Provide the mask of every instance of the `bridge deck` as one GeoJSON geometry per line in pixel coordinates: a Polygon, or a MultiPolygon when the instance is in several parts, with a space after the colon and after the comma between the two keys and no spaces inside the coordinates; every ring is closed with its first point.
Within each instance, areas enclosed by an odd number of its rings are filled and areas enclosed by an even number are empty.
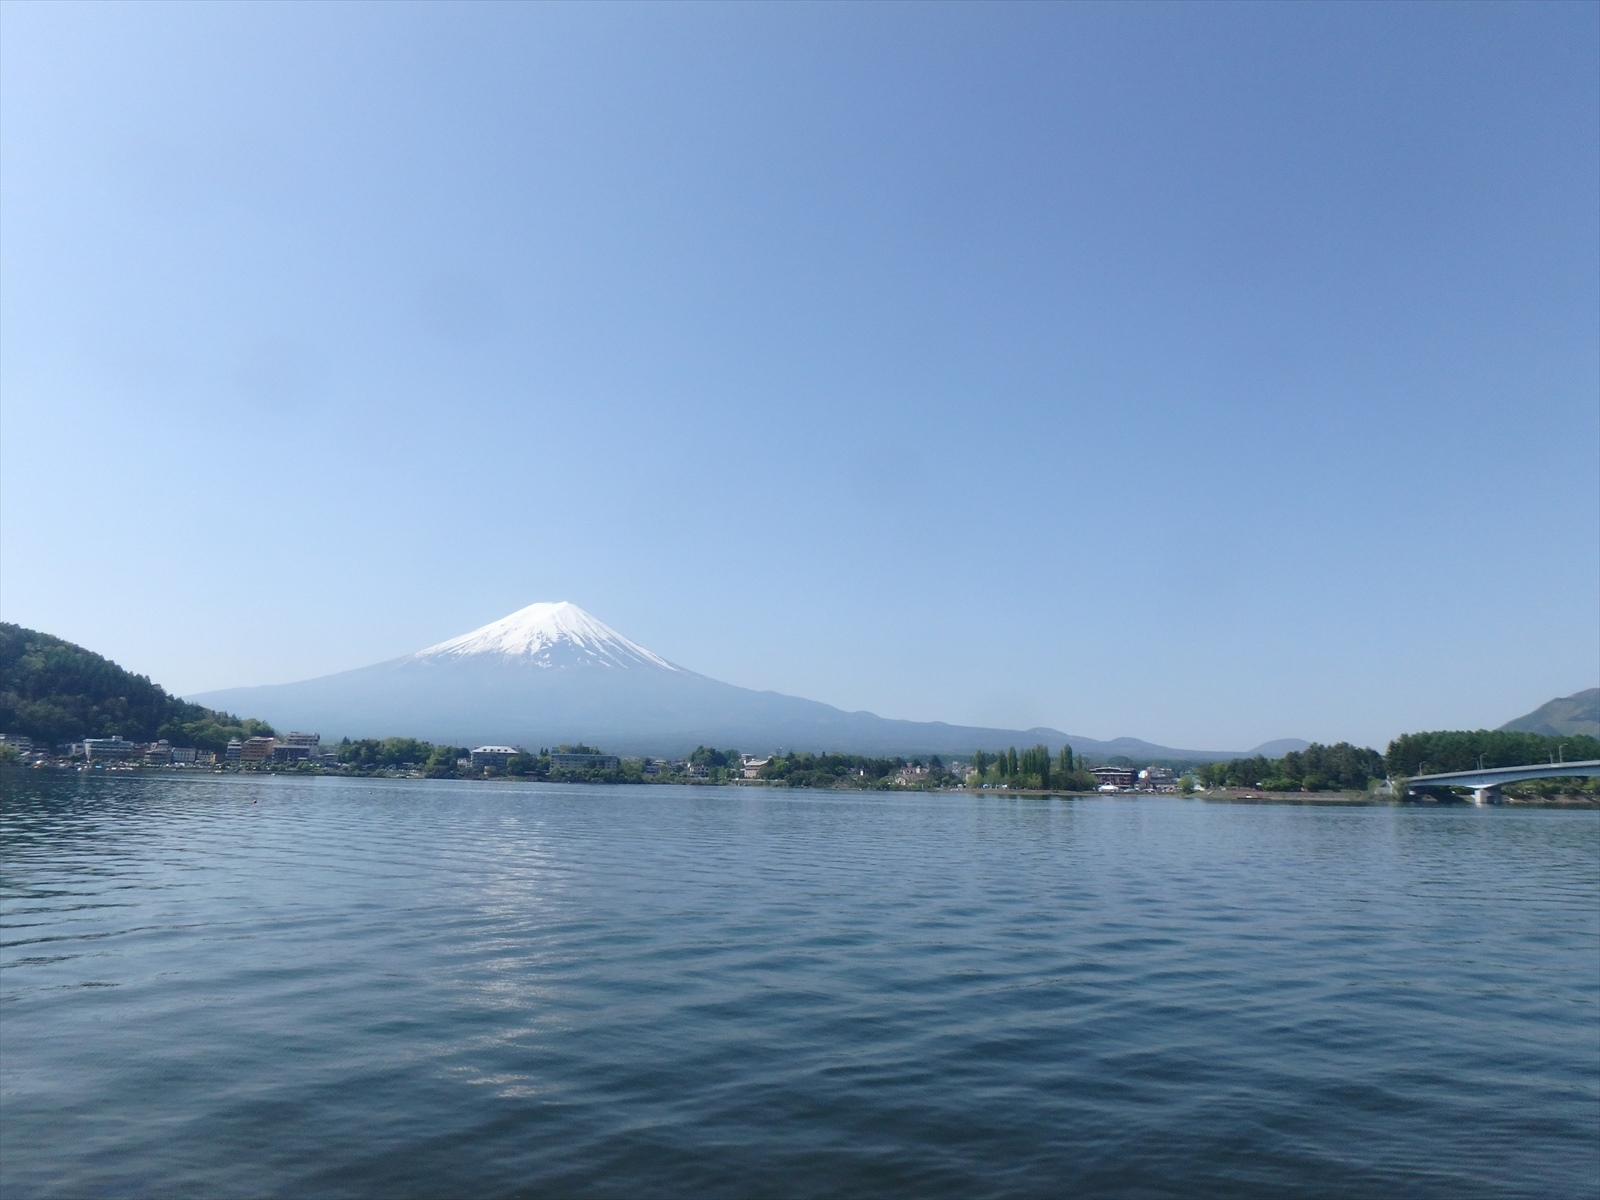
{"type": "Polygon", "coordinates": [[[1585,760],[1577,762],[1535,764],[1423,775],[1412,777],[1407,782],[1407,787],[1426,786],[1453,786],[1476,789],[1491,788],[1510,783],[1542,778],[1589,777],[1600,775],[1600,760],[1585,760]]]}

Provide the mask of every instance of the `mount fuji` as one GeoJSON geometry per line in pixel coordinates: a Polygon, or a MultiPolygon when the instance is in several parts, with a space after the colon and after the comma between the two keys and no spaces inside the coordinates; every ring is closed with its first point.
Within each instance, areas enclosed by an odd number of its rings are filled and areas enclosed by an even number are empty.
{"type": "Polygon", "coordinates": [[[537,603],[457,637],[387,662],[297,683],[220,690],[188,698],[209,707],[261,717],[280,729],[316,730],[326,737],[410,736],[455,745],[498,743],[537,747],[582,741],[622,753],[680,755],[700,744],[763,752],[777,749],[822,750],[868,754],[969,753],[976,749],[1044,742],[1054,750],[1067,743],[1083,754],[1202,760],[1237,756],[1240,752],[1176,750],[1129,738],[1103,742],[1042,728],[1021,731],[886,719],[867,712],[847,712],[819,702],[722,683],[679,666],[633,642],[572,603],[537,603]]]}

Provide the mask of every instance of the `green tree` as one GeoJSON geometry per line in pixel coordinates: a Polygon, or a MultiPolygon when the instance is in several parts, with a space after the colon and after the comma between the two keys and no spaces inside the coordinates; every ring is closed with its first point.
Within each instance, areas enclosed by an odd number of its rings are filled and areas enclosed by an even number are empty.
{"type": "Polygon", "coordinates": [[[429,778],[449,778],[457,775],[457,759],[470,757],[470,750],[465,747],[443,746],[434,746],[423,763],[421,768],[429,778]]]}
{"type": "Polygon", "coordinates": [[[118,734],[131,741],[151,741],[164,736],[177,744],[222,751],[231,737],[270,736],[273,731],[264,722],[245,720],[176,698],[144,676],[135,675],[102,656],[55,637],[9,623],[0,623],[0,731],[28,736],[44,748],[64,742],[118,734]]]}
{"type": "Polygon", "coordinates": [[[430,743],[411,738],[391,737],[383,739],[342,739],[337,748],[339,762],[360,770],[408,768],[428,768],[441,769],[447,760],[453,771],[454,759],[469,753],[462,747],[437,747],[430,743]]]}
{"type": "Polygon", "coordinates": [[[1486,768],[1529,765],[1564,759],[1574,761],[1600,759],[1600,739],[1585,735],[1547,736],[1522,732],[1477,730],[1473,731],[1439,731],[1405,734],[1390,743],[1383,757],[1383,766],[1391,776],[1408,776],[1475,769],[1481,765],[1486,768]]]}
{"type": "Polygon", "coordinates": [[[888,788],[894,774],[908,764],[903,758],[873,758],[844,754],[792,752],[784,755],[773,755],[761,771],[761,778],[792,787],[827,788],[888,788]]]}
{"type": "Polygon", "coordinates": [[[1024,786],[1032,786],[1047,790],[1050,786],[1051,766],[1051,757],[1047,746],[1039,744],[1023,752],[1018,760],[1017,774],[1024,786]]]}
{"type": "Polygon", "coordinates": [[[1364,790],[1372,778],[1383,776],[1383,759],[1374,750],[1341,743],[1329,746],[1314,743],[1301,751],[1291,752],[1276,760],[1258,756],[1212,763],[1199,768],[1199,774],[1209,787],[1260,786],[1269,790],[1326,790],[1332,788],[1364,790]]]}

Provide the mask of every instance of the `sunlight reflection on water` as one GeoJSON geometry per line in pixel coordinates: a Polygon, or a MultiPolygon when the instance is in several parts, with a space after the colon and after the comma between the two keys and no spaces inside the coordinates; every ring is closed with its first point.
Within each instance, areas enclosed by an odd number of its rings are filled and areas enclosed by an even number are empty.
{"type": "Polygon", "coordinates": [[[1593,812],[1224,806],[1177,800],[1045,800],[999,797],[217,777],[41,778],[4,776],[0,1192],[29,1195],[637,1195],[1592,1196],[1600,1184],[1600,817],[1593,812]]]}

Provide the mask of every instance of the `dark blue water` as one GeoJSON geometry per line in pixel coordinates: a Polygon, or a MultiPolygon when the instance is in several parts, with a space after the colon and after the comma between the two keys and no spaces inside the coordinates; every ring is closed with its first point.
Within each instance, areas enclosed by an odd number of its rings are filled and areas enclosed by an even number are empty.
{"type": "Polygon", "coordinates": [[[0,1196],[44,1196],[641,1196],[1593,1197],[1600,1192],[1600,812],[1233,806],[1174,800],[1092,800],[229,778],[58,778],[3,773],[3,954],[0,975],[0,1196]]]}

